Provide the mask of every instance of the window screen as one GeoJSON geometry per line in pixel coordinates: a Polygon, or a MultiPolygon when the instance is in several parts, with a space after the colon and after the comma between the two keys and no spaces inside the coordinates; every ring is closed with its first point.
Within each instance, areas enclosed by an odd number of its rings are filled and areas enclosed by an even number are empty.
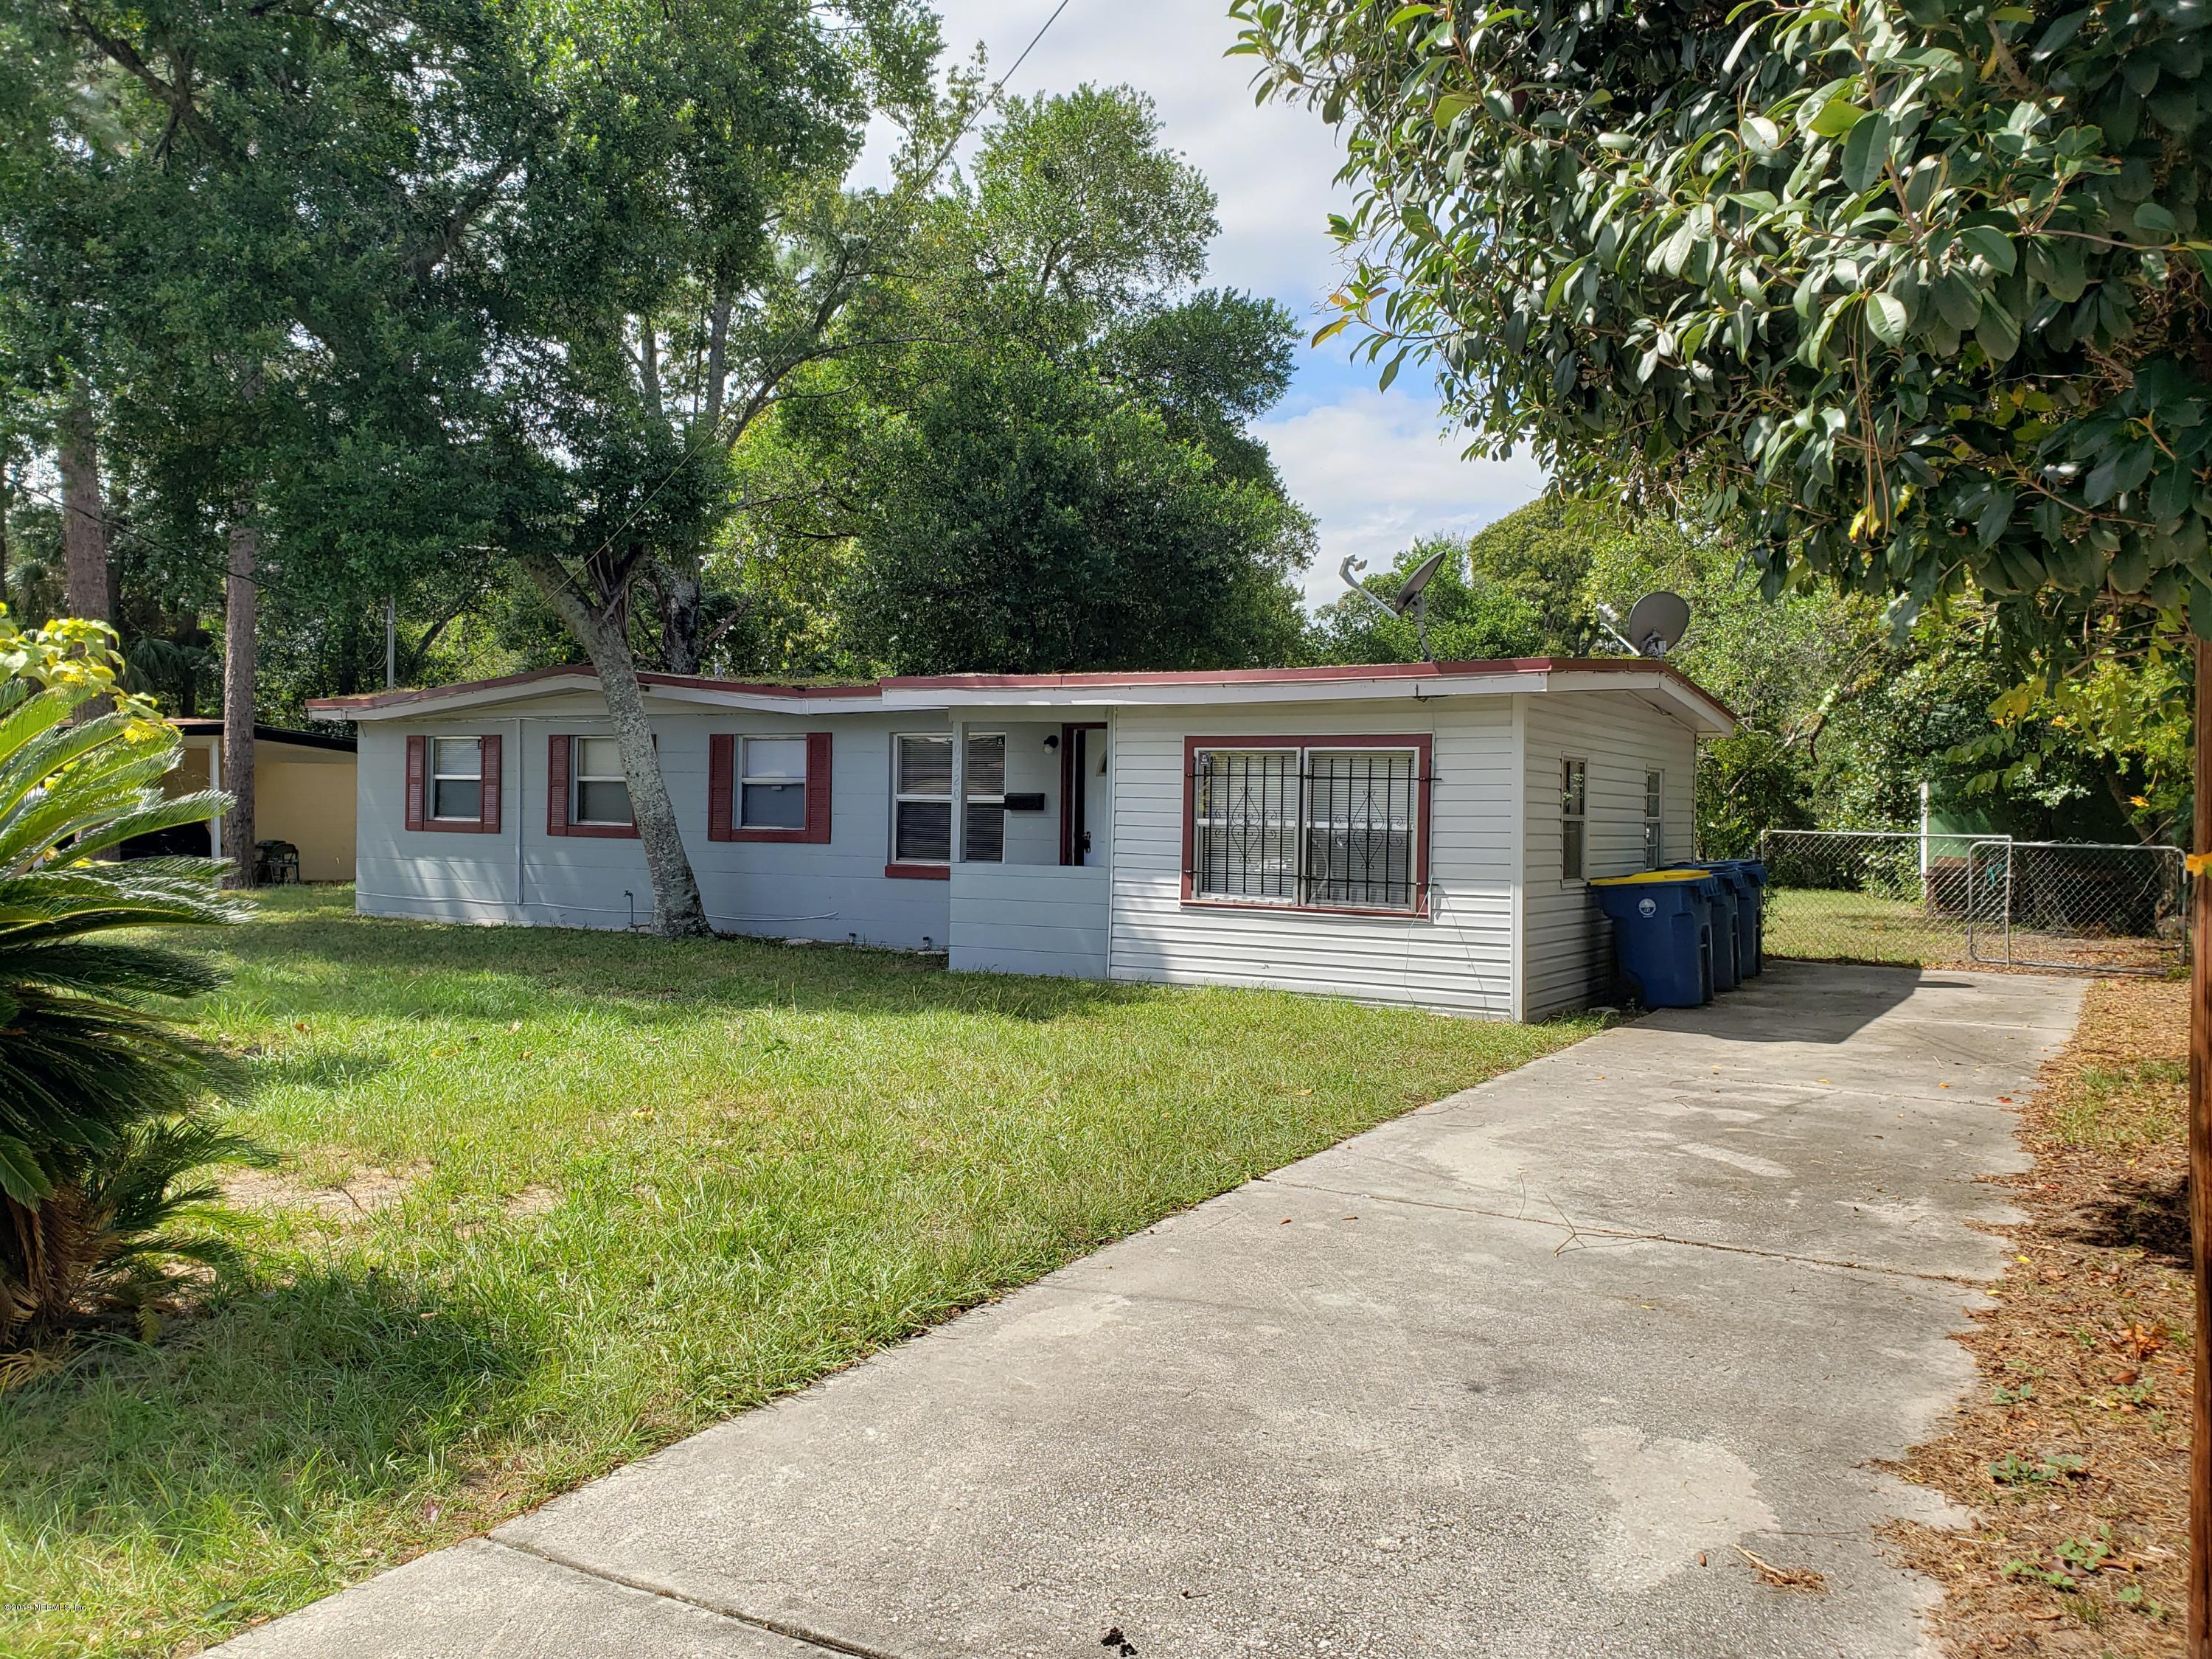
{"type": "Polygon", "coordinates": [[[1644,842],[1646,868],[1657,869],[1664,863],[1664,773],[1652,769],[1645,774],[1644,817],[1644,842]]]}
{"type": "Polygon", "coordinates": [[[611,737],[575,738],[572,745],[574,820],[579,823],[628,825],[633,821],[629,796],[620,760],[617,740],[611,737]]]}
{"type": "Polygon", "coordinates": [[[743,738],[738,823],[744,828],[802,830],[805,827],[807,741],[804,737],[748,738],[743,738]]]}
{"type": "Polygon", "coordinates": [[[483,819],[483,788],[481,740],[476,738],[440,738],[433,740],[432,782],[432,817],[474,823],[483,819]]]}
{"type": "Polygon", "coordinates": [[[1587,795],[1587,762],[1571,757],[1562,761],[1562,879],[1578,880],[1584,878],[1587,795]]]}
{"type": "Polygon", "coordinates": [[[950,862],[952,806],[952,739],[949,735],[901,736],[896,741],[894,792],[893,858],[901,863],[946,863],[950,862]]]}
{"type": "Polygon", "coordinates": [[[968,861],[997,862],[1004,860],[1006,738],[1003,734],[971,734],[967,739],[964,757],[963,858],[968,861]]]}

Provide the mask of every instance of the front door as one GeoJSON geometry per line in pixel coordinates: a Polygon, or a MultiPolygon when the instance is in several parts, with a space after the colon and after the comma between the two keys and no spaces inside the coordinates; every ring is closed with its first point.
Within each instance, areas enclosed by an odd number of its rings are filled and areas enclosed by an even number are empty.
{"type": "Polygon", "coordinates": [[[1063,819],[1062,863],[1068,866],[1097,866],[1104,864],[1108,855],[1107,836],[1110,820],[1110,786],[1108,733],[1104,725],[1068,725],[1062,728],[1063,763],[1061,799],[1063,819]]]}

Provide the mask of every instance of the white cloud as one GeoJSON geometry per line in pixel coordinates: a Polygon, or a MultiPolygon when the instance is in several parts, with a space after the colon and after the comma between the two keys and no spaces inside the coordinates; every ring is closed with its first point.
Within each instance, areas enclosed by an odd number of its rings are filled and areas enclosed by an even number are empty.
{"type": "MultiPolygon", "coordinates": [[[[1207,280],[1274,296],[1310,325],[1341,270],[1327,216],[1347,209],[1350,195],[1334,180],[1343,159],[1335,136],[1310,109],[1273,103],[1255,106],[1249,59],[1224,58],[1237,33],[1224,0],[1073,0],[1008,85],[1023,95],[1091,83],[1131,85],[1155,99],[1166,141],[1204,172],[1218,196],[1221,228],[1207,280]]],[[[1471,463],[1459,459],[1460,443],[1443,441],[1426,387],[1375,393],[1372,367],[1347,369],[1339,349],[1303,354],[1298,381],[1283,410],[1258,425],[1289,490],[1319,518],[1323,553],[1306,584],[1310,600],[1328,600],[1340,590],[1335,567],[1347,553],[1386,561],[1417,533],[1471,531],[1535,497],[1544,481],[1533,462],[1471,463]]],[[[1005,70],[1053,11],[1057,0],[938,0],[948,60],[962,61],[979,39],[988,46],[994,76],[1005,70]]],[[[877,182],[887,176],[887,134],[879,134],[856,175],[877,182]]]]}
{"type": "Polygon", "coordinates": [[[1322,550],[1305,581],[1309,603],[1326,603],[1343,590],[1337,568],[1348,554],[1382,568],[1419,534],[1471,532],[1538,497],[1545,485],[1544,475],[1533,459],[1523,456],[1504,462],[1462,459],[1463,441],[1442,435],[1434,407],[1419,394],[1355,390],[1296,414],[1262,421],[1257,428],[1293,493],[1317,516],[1322,550]]]}

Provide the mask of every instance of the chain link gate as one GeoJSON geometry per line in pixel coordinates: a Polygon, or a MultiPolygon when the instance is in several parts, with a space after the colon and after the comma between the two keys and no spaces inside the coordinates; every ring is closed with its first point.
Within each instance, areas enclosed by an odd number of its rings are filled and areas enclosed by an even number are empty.
{"type": "Polygon", "coordinates": [[[2172,971],[2186,962],[2185,884],[2183,854],[2171,847],[2019,842],[2007,836],[1905,831],[1777,831],[1763,837],[1760,850],[1771,874],[1765,901],[1766,949],[1778,956],[1911,965],[1986,965],[2154,974],[2172,971]]]}
{"type": "Polygon", "coordinates": [[[1995,915],[1969,917],[1970,959],[1978,963],[2147,974],[2172,972],[2186,963],[2186,860],[2179,848],[2140,845],[2002,841],[1978,842],[1968,853],[1968,884],[1995,915]]]}

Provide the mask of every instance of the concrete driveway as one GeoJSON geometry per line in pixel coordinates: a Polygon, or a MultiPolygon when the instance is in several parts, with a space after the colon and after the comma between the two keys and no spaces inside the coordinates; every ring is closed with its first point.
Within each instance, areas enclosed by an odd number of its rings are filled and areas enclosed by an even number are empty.
{"type": "Polygon", "coordinates": [[[1419,1111],[1180,1216],[805,1392],[699,1435],[461,1547],[428,1556],[233,1644],[247,1656],[745,1656],[751,1659],[1285,1656],[1915,1656],[1931,1586],[1887,1563],[1871,1529],[1886,1516],[1942,1518],[1937,1502],[1877,1470],[1929,1430],[1971,1384],[1972,1364],[1949,1336],[2002,1261],[2001,1242],[1968,1224],[2007,1218],[1997,1193],[1975,1178],[2022,1165],[2004,1106],[2071,1030],[2079,986],[2045,979],[1783,965],[1708,1010],[1656,1016],[1419,1111]],[[1762,1583],[1739,1549],[1824,1576],[1825,1594],[1762,1583]]]}

